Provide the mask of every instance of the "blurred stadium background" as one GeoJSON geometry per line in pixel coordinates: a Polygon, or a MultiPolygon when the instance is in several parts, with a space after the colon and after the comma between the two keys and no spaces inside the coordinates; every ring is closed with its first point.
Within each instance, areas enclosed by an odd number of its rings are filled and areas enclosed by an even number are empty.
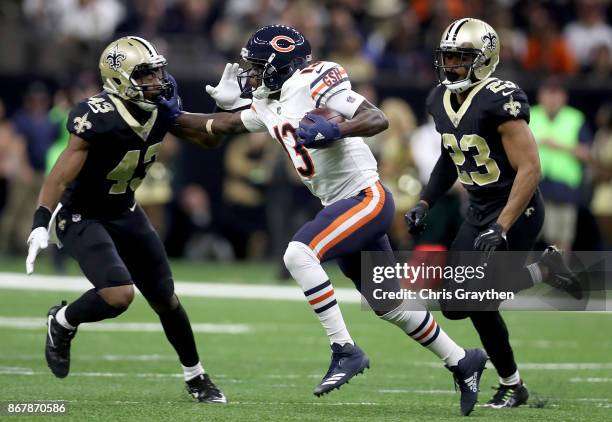
{"type": "MultiPolygon", "coordinates": [[[[24,271],[25,245],[42,180],[66,142],[65,120],[72,104],[101,90],[97,66],[100,52],[109,41],[123,35],[138,35],[151,40],[168,60],[168,70],[177,78],[186,111],[212,112],[214,104],[204,91],[206,83],[216,84],[226,62],[238,60],[240,50],[253,30],[268,23],[284,23],[302,30],[313,45],[315,58],[337,61],[347,69],[355,88],[389,115],[391,129],[367,141],[377,157],[383,182],[395,193],[398,217],[391,234],[396,249],[413,249],[417,243],[448,244],[460,223],[464,197],[460,190],[453,192],[438,206],[428,233],[421,240],[408,237],[402,214],[415,203],[439,152],[438,136],[423,111],[427,93],[436,83],[432,55],[445,25],[464,15],[482,18],[492,25],[501,37],[502,57],[495,76],[517,82],[528,94],[532,105],[547,111],[568,107],[576,121],[576,144],[561,151],[548,133],[535,133],[543,155],[551,153],[578,168],[576,183],[551,174],[541,185],[553,214],[570,220],[555,220],[545,242],[556,242],[575,250],[610,250],[612,237],[612,8],[608,0],[558,1],[500,0],[125,0],[2,0],[0,8],[0,276],[24,271]],[[567,228],[559,239],[555,227],[567,228]]],[[[228,138],[220,149],[204,150],[168,136],[161,159],[136,194],[164,240],[177,280],[252,283],[271,283],[278,279],[290,281],[281,264],[282,253],[292,234],[321,207],[302,185],[281,149],[267,135],[257,134],[228,138]]],[[[265,403],[273,396],[286,419],[314,419],[309,390],[328,359],[323,337],[304,304],[185,298],[194,322],[250,323],[252,332],[236,339],[220,334],[203,334],[199,340],[230,399],[252,402],[228,414],[215,410],[219,420],[240,419],[281,420],[265,403]],[[268,374],[298,371],[282,384],[268,374]],[[244,360],[247,349],[257,355],[255,368],[244,360]],[[287,356],[299,356],[299,371],[287,356]]],[[[546,418],[606,420],[610,416],[612,368],[608,353],[612,345],[598,329],[610,331],[610,316],[520,313],[508,316],[520,360],[534,363],[527,367],[528,381],[547,393],[536,405],[547,406],[549,396],[561,413],[547,414],[546,418]],[[562,373],[553,372],[556,361],[562,373]]],[[[179,382],[139,384],[143,378],[129,378],[131,372],[174,373],[177,367],[161,333],[84,333],[75,346],[76,368],[83,374],[110,366],[129,377],[101,387],[97,379],[85,375],[59,392],[65,400],[88,391],[78,415],[108,419],[107,410],[120,412],[118,403],[107,398],[114,393],[136,394],[131,400],[147,403],[147,418],[180,417],[179,409],[165,405],[171,400],[188,401],[178,393],[179,382]],[[149,360],[135,358],[115,365],[112,358],[95,360],[98,350],[130,356],[154,356],[149,360]]],[[[320,415],[341,419],[380,417],[395,420],[398,394],[404,391],[402,413],[422,418],[441,417],[456,409],[445,375],[430,376],[428,366],[418,363],[432,358],[411,346],[409,353],[418,360],[396,364],[394,351],[372,351],[381,371],[343,396],[348,408],[319,407],[320,415]],[[421,390],[401,390],[415,378],[397,376],[397,368],[420,379],[421,390]],[[440,401],[425,391],[442,391],[440,401]]],[[[42,361],[42,329],[24,334],[5,324],[1,330],[0,365],[8,365],[0,378],[0,398],[58,398],[48,391],[53,382],[42,361]],[[27,367],[42,377],[21,377],[20,367],[27,367]]],[[[7,289],[0,294],[1,315],[27,318],[41,316],[56,299],[78,293],[33,293],[7,289]]],[[[391,334],[353,305],[344,305],[348,318],[368,350],[386,343],[391,334]]],[[[77,267],[55,250],[37,262],[38,274],[79,274],[77,267]]],[[[465,344],[479,344],[467,322],[452,322],[439,320],[465,344]]],[[[156,321],[140,298],[123,321],[156,321]]],[[[542,419],[544,415],[530,408],[511,417],[542,419]]],[[[331,268],[333,283],[349,287],[349,283],[331,268]]],[[[487,371],[487,383],[495,384],[493,371],[487,371]]]]}

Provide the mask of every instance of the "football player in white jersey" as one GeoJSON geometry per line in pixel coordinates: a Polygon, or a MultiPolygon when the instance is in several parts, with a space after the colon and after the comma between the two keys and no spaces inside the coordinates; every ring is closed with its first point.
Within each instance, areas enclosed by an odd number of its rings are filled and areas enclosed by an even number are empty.
{"type": "MultiPolygon", "coordinates": [[[[242,51],[242,58],[252,67],[243,71],[238,64],[228,64],[218,85],[205,87],[218,106],[234,113],[197,114],[182,112],[174,123],[183,130],[205,132],[215,135],[268,131],[284,148],[304,183],[321,201],[324,208],[295,234],[284,255],[285,265],[300,286],[326,332],[331,343],[332,359],[328,372],[314,390],[314,394],[319,396],[341,386],[369,366],[369,358],[355,343],[346,327],[330,280],[320,263],[336,258],[342,271],[361,292],[360,251],[392,252],[386,232],[392,221],[394,206],[392,195],[379,181],[376,160],[361,137],[374,135],[386,129],[388,124],[385,114],[352,89],[347,72],[338,64],[324,61],[312,62],[309,43],[300,32],[287,26],[272,25],[256,30],[242,51]],[[334,123],[319,115],[309,114],[310,124],[303,118],[307,112],[320,107],[331,108],[347,119],[341,123],[334,123]],[[247,92],[252,98],[243,98],[247,92]]],[[[442,359],[453,374],[461,389],[461,412],[469,415],[477,399],[478,385],[487,357],[481,349],[463,350],[436,323],[427,310],[408,310],[399,301],[372,307],[381,318],[398,326],[408,335],[442,359]]]]}

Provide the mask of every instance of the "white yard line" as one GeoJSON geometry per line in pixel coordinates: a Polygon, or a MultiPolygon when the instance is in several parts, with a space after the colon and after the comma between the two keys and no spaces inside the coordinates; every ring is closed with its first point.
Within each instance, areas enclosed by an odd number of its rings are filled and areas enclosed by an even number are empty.
{"type": "MultiPolygon", "coordinates": [[[[175,285],[175,291],[179,296],[194,297],[208,297],[246,299],[287,300],[305,302],[304,295],[297,285],[287,286],[252,284],[182,282],[178,281],[175,285]]],[[[0,289],[10,289],[44,291],[58,291],[81,292],[88,290],[93,286],[83,277],[35,275],[29,276],[17,273],[0,273],[0,289]]],[[[335,288],[335,294],[340,303],[361,303],[361,295],[353,288],[335,288]]]]}
{"type": "MultiPolygon", "coordinates": [[[[88,323],[82,324],[78,327],[87,331],[118,332],[164,332],[160,323],[144,323],[102,322],[100,323],[88,323]]],[[[250,327],[244,324],[223,324],[201,323],[192,323],[191,325],[194,332],[205,333],[242,334],[252,331],[250,327]]],[[[26,329],[37,330],[46,326],[46,318],[10,317],[0,316],[0,328],[26,329]]]]}

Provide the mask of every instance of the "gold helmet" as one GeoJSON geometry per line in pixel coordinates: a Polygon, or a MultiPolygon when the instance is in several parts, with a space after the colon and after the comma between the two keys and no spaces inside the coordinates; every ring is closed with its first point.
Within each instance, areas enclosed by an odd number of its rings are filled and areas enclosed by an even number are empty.
{"type": "Polygon", "coordinates": [[[128,36],[116,40],[109,44],[101,54],[99,65],[104,90],[108,93],[133,102],[143,109],[149,111],[155,109],[157,103],[145,97],[145,90],[159,90],[165,96],[171,88],[165,69],[167,63],[165,58],[157,52],[154,46],[144,39],[136,36],[128,36]],[[138,84],[138,78],[158,69],[162,70],[161,84],[138,84]]]}
{"type": "Polygon", "coordinates": [[[438,80],[451,91],[457,93],[463,92],[479,82],[489,77],[494,71],[499,61],[500,43],[496,31],[488,24],[482,20],[471,18],[464,18],[452,22],[443,32],[439,47],[436,52],[434,65],[438,73],[438,80]],[[444,61],[445,57],[448,53],[455,53],[460,55],[460,64],[454,65],[446,65],[444,61]],[[464,79],[455,80],[457,75],[447,70],[464,66],[468,72],[464,79]],[[467,65],[463,58],[471,58],[471,62],[467,65]]]}

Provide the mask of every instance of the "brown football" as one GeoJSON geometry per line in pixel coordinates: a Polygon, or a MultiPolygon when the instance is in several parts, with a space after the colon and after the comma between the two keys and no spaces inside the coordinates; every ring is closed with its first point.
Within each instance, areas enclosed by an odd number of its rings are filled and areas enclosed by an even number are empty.
{"type": "MultiPolygon", "coordinates": [[[[325,119],[334,123],[340,123],[345,121],[344,117],[338,112],[334,110],[329,108],[324,107],[322,108],[317,108],[308,112],[310,113],[324,117],[325,119]]],[[[312,121],[306,117],[301,120],[307,124],[312,124],[312,121]]]]}

